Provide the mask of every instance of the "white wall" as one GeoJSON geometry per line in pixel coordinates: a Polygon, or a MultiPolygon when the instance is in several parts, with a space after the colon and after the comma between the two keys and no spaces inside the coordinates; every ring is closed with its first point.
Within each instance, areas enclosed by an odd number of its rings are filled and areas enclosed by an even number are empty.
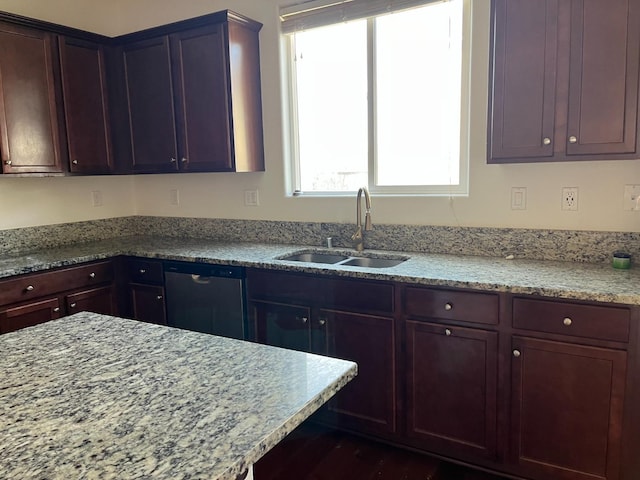
{"type": "MultiPolygon", "coordinates": [[[[317,221],[354,222],[355,198],[285,198],[282,112],[280,39],[278,33],[278,3],[285,0],[116,0],[111,2],[93,1],[91,11],[86,12],[88,0],[0,0],[1,9],[112,35],[124,33],[227,8],[235,10],[264,23],[261,33],[261,56],[263,107],[265,126],[266,173],[244,174],[184,174],[122,177],[114,182],[93,177],[74,179],[0,179],[0,202],[5,204],[16,191],[30,192],[35,187],[40,201],[18,206],[0,220],[0,228],[71,221],[87,217],[115,216],[128,214],[317,221]],[[103,182],[105,205],[100,208],[91,207],[85,195],[96,181],[103,182]],[[258,188],[260,197],[260,207],[244,207],[244,190],[258,188]],[[61,213],[61,209],[76,197],[68,190],[71,186],[84,189],[75,206],[61,213]],[[122,201],[123,187],[131,181],[135,206],[122,201]],[[169,206],[169,192],[172,188],[180,191],[180,206],[169,206]],[[49,196],[57,198],[53,203],[43,202],[49,196]]],[[[477,21],[473,35],[475,46],[472,85],[470,197],[464,198],[405,197],[378,197],[373,199],[373,223],[392,223],[539,228],[615,231],[640,231],[640,212],[623,211],[623,188],[625,184],[640,184],[640,161],[580,162],[556,164],[486,165],[486,125],[488,62],[488,0],[473,0],[477,21]],[[579,212],[566,212],[559,209],[562,186],[579,187],[579,212]],[[527,188],[527,210],[510,210],[510,193],[513,186],[527,188]]]]}

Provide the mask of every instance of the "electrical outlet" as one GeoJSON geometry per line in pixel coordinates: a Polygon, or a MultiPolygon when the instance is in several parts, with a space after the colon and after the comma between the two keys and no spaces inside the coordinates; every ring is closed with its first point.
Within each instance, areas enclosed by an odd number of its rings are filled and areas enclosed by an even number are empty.
{"type": "Polygon", "coordinates": [[[103,205],[103,199],[102,194],[100,190],[95,190],[91,192],[91,199],[93,207],[99,207],[103,205]]]}
{"type": "Polygon", "coordinates": [[[624,185],[624,210],[635,211],[640,211],[640,185],[624,185]]]}
{"type": "Polygon", "coordinates": [[[169,194],[169,204],[173,206],[178,206],[179,204],[179,190],[177,189],[170,189],[169,194]]]}
{"type": "Polygon", "coordinates": [[[258,190],[245,190],[244,193],[244,200],[245,206],[259,206],[259,197],[258,190]]]}
{"type": "Polygon", "coordinates": [[[511,210],[526,210],[526,187],[512,187],[511,192],[511,210]]]}
{"type": "Polygon", "coordinates": [[[571,211],[578,211],[578,187],[562,187],[562,210],[571,211]]]}

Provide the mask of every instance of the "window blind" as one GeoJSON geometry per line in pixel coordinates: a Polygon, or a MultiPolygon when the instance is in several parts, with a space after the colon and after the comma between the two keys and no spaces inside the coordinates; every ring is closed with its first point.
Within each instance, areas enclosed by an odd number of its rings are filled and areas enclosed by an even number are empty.
{"type": "Polygon", "coordinates": [[[308,0],[280,8],[281,29],[283,33],[287,33],[349,21],[372,17],[384,14],[433,3],[442,3],[450,0],[308,0]]]}

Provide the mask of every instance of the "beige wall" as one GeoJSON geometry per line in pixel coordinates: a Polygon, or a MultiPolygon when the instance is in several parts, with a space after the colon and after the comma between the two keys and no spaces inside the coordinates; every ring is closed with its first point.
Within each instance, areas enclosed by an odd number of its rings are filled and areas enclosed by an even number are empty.
{"type": "MultiPolygon", "coordinates": [[[[14,205],[0,220],[0,229],[130,214],[287,220],[354,222],[355,198],[289,198],[285,197],[283,128],[282,124],[281,59],[277,11],[279,0],[116,0],[111,2],[93,1],[89,12],[86,6],[88,0],[0,0],[0,9],[112,35],[124,33],[227,8],[243,13],[263,23],[261,34],[261,57],[263,104],[265,132],[266,173],[159,175],[107,178],[0,179],[0,202],[14,205]],[[258,188],[260,197],[260,207],[244,207],[244,190],[258,188]],[[91,207],[90,194],[96,184],[103,190],[104,207],[91,207]],[[169,206],[169,192],[172,188],[180,191],[180,206],[169,206]],[[11,199],[17,195],[24,202],[17,207],[11,199]]],[[[488,56],[488,0],[473,0],[477,20],[473,35],[475,45],[472,84],[470,195],[464,198],[404,197],[374,197],[373,223],[395,223],[623,231],[640,231],[640,212],[623,211],[623,188],[625,184],[640,184],[640,161],[583,162],[529,165],[486,165],[486,127],[488,56]],[[559,209],[562,186],[579,187],[579,212],[566,212],[559,209]],[[513,186],[527,188],[527,210],[510,210],[510,193],[513,186]]]]}

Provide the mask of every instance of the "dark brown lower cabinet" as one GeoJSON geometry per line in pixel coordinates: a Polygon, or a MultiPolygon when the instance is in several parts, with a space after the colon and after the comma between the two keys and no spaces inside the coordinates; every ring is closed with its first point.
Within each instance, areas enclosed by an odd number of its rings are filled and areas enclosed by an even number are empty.
{"type": "Polygon", "coordinates": [[[0,334],[6,333],[42,323],[61,317],[61,311],[59,299],[56,297],[11,307],[0,308],[0,334]]]}
{"type": "Polygon", "coordinates": [[[498,356],[498,333],[472,328],[406,320],[406,402],[407,406],[406,431],[411,443],[418,447],[447,455],[469,459],[477,458],[492,459],[496,458],[497,380],[498,356]]]}
{"type": "Polygon", "coordinates": [[[94,288],[73,293],[66,296],[66,310],[68,314],[71,314],[83,311],[87,311],[101,314],[112,315],[116,313],[116,299],[114,287],[110,285],[108,286],[94,288]]]}
{"type": "Polygon", "coordinates": [[[512,339],[512,403],[511,442],[512,460],[528,478],[543,480],[551,479],[574,480],[619,480],[621,468],[620,463],[627,361],[626,351],[516,336],[512,339]]]}
{"type": "Polygon", "coordinates": [[[133,318],[145,322],[166,325],[167,321],[166,311],[164,299],[164,287],[156,285],[147,285],[131,283],[129,289],[131,300],[133,318]]]}
{"type": "MultiPolygon", "coordinates": [[[[251,305],[253,329],[255,330],[255,338],[259,343],[306,352],[326,353],[326,342],[323,348],[312,348],[311,314],[310,308],[305,306],[290,305],[274,302],[253,301],[251,305]]],[[[326,337],[325,333],[315,332],[315,337],[326,337]]],[[[315,339],[315,342],[321,343],[321,340],[315,339]]]]}
{"type": "Polygon", "coordinates": [[[319,322],[327,326],[329,342],[329,355],[356,362],[358,366],[358,376],[343,388],[328,405],[329,414],[335,415],[335,421],[345,427],[368,433],[393,434],[396,430],[395,416],[396,412],[395,338],[393,318],[328,310],[320,310],[318,314],[319,322]]]}

